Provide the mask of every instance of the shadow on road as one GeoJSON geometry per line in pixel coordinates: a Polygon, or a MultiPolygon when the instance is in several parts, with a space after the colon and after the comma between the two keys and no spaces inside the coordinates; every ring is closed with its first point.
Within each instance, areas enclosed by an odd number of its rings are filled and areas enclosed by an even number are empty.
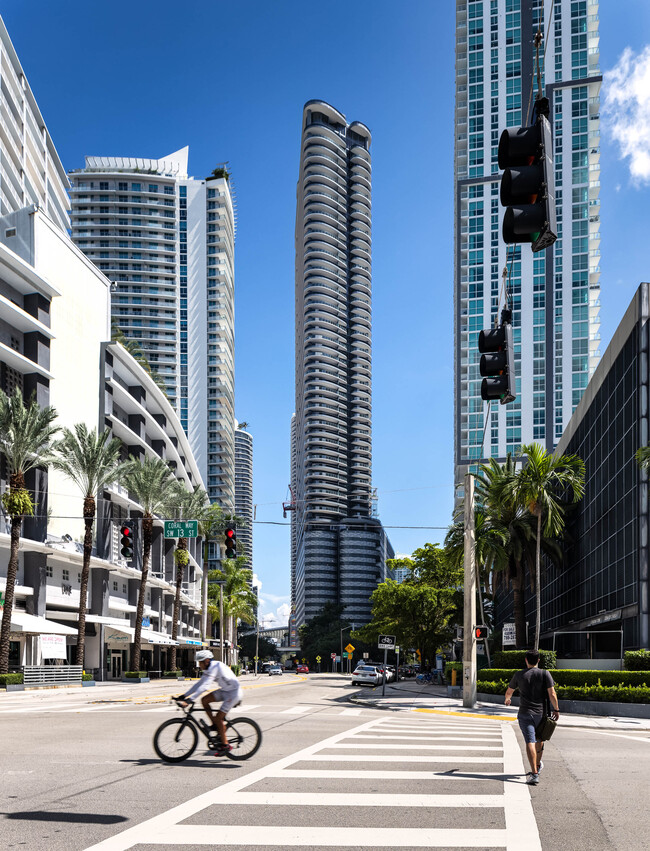
{"type": "MultiPolygon", "coordinates": [[[[188,759],[176,764],[179,767],[221,768],[230,770],[242,767],[226,758],[222,761],[218,762],[214,756],[211,762],[208,754],[205,759],[188,759]]],[[[166,767],[171,768],[175,766],[156,758],[141,758],[139,759],[122,759],[119,762],[142,767],[152,765],[157,765],[161,767],[166,767]]]]}
{"type": "Polygon", "coordinates": [[[4,818],[15,820],[24,820],[37,821],[97,824],[114,824],[128,821],[127,817],[116,815],[89,813],[55,812],[44,811],[27,811],[23,812],[6,813],[4,818]]]}

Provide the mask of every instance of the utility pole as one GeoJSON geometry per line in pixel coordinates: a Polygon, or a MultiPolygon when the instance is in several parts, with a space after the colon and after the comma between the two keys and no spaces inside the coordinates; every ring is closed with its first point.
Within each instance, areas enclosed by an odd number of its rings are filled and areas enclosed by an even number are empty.
{"type": "Polygon", "coordinates": [[[258,615],[257,624],[256,638],[255,661],[255,675],[257,678],[258,668],[259,644],[259,636],[260,624],[259,617],[258,615]]]}
{"type": "Polygon", "coordinates": [[[463,707],[468,708],[473,708],[476,702],[476,675],[477,671],[476,652],[476,645],[474,635],[474,627],[476,619],[476,593],[475,548],[474,498],[474,478],[471,473],[467,473],[465,479],[464,522],[464,622],[463,665],[463,707]]]}
{"type": "Polygon", "coordinates": [[[223,586],[221,582],[219,584],[219,624],[220,646],[220,661],[224,663],[224,635],[223,612],[223,586]]]}

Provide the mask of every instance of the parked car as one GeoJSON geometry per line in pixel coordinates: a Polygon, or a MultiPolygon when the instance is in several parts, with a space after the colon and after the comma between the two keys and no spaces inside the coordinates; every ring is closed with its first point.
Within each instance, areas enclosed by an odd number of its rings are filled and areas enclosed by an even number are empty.
{"type": "Polygon", "coordinates": [[[279,665],[272,665],[268,670],[268,672],[269,676],[278,675],[282,675],[282,667],[279,665]]]}
{"type": "Polygon", "coordinates": [[[307,674],[309,673],[309,669],[308,665],[304,664],[299,664],[296,668],[296,673],[299,674],[307,674]]]}
{"type": "Polygon", "coordinates": [[[382,682],[382,676],[376,667],[364,665],[357,668],[352,675],[352,684],[366,684],[375,686],[382,682]]]}
{"type": "Polygon", "coordinates": [[[415,676],[415,671],[413,666],[409,665],[399,666],[399,673],[400,677],[407,678],[411,678],[415,676]]]}
{"type": "Polygon", "coordinates": [[[387,665],[387,673],[388,681],[395,681],[397,677],[395,666],[391,665],[387,665]]]}

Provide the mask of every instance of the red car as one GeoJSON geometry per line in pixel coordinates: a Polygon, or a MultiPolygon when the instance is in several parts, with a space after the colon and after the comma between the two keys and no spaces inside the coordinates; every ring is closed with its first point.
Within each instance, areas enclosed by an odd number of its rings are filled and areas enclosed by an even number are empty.
{"type": "Polygon", "coordinates": [[[301,664],[296,667],[296,673],[299,674],[307,674],[309,673],[309,669],[308,665],[304,664],[301,664]]]}

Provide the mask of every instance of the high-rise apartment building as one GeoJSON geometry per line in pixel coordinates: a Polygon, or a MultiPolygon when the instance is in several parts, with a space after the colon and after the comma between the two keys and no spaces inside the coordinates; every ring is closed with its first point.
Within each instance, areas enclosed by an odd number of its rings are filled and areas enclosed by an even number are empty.
{"type": "Polygon", "coordinates": [[[0,17],[0,216],[5,216],[31,204],[41,208],[56,225],[66,231],[69,227],[67,189],[69,182],[3,21],[0,17]]]}
{"type": "Polygon", "coordinates": [[[457,484],[471,463],[515,452],[522,443],[538,442],[550,450],[556,446],[599,360],[599,97],[598,0],[560,0],[545,4],[540,0],[456,0],[455,206],[454,239],[455,463],[457,484]],[[545,37],[540,50],[543,92],[549,99],[553,138],[558,238],[552,247],[533,255],[529,246],[506,246],[501,238],[502,209],[499,198],[500,180],[497,158],[499,135],[504,128],[532,124],[536,90],[533,38],[539,27],[545,37]],[[492,403],[489,411],[480,394],[478,336],[481,329],[493,327],[503,305],[501,272],[507,264],[510,271],[518,399],[507,405],[492,403]]]}
{"type": "Polygon", "coordinates": [[[237,529],[237,548],[239,553],[245,555],[248,559],[247,567],[253,571],[253,437],[245,428],[245,424],[238,424],[235,434],[235,512],[237,516],[243,518],[246,525],[237,529]]]}
{"type": "Polygon", "coordinates": [[[234,250],[235,224],[230,178],[226,168],[218,168],[203,181],[188,176],[188,147],[157,160],[128,157],[86,157],[85,168],[70,172],[72,237],[79,247],[113,282],[112,320],[128,339],[135,341],[158,376],[185,429],[211,499],[232,512],[235,504],[234,441],[234,250]]]}
{"type": "Polygon", "coordinates": [[[294,504],[292,542],[292,599],[298,626],[319,612],[328,601],[344,606],[344,616],[359,624],[370,620],[370,594],[385,574],[386,538],[380,523],[371,516],[371,188],[370,131],[360,122],[347,123],[345,116],[326,102],[314,100],[304,106],[296,221],[296,341],[295,350],[296,410],[291,429],[291,473],[294,504]]]}

